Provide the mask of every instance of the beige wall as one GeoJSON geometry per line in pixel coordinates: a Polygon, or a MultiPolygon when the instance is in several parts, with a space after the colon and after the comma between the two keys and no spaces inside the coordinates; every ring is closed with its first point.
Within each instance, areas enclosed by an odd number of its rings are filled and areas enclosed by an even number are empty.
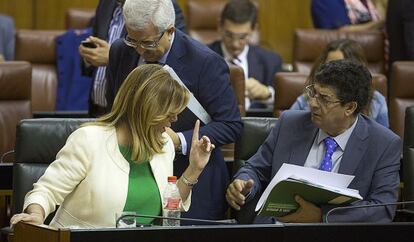
{"type": "MultiPolygon", "coordinates": [[[[295,28],[307,28],[311,27],[310,8],[310,0],[256,0],[259,4],[259,20],[262,45],[279,53],[285,62],[291,62],[292,52],[293,32],[295,28]]],[[[63,29],[65,25],[65,10],[72,7],[83,8],[95,8],[99,0],[4,0],[0,2],[0,12],[8,14],[15,18],[17,28],[36,29],[63,29]]],[[[185,9],[186,0],[178,0],[179,4],[185,9]]]]}

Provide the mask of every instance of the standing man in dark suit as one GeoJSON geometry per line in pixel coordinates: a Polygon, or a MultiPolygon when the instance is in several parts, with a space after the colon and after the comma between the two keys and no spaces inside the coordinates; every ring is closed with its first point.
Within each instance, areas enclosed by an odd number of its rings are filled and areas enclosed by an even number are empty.
{"type": "Polygon", "coordinates": [[[246,93],[248,98],[246,104],[246,108],[270,108],[273,106],[275,91],[273,86],[274,74],[281,70],[282,61],[279,55],[266,50],[258,46],[248,44],[249,38],[256,26],[257,16],[257,7],[249,0],[232,0],[227,3],[223,10],[219,24],[219,31],[222,37],[222,41],[217,41],[209,45],[209,47],[223,57],[228,64],[234,64],[243,68],[245,74],[246,84],[246,93]]]}
{"type": "Polygon", "coordinates": [[[393,62],[398,61],[414,61],[414,1],[410,0],[394,0],[388,1],[386,21],[386,27],[387,33],[389,40],[389,44],[388,77],[390,81],[388,83],[388,91],[390,91],[390,87],[392,66],[393,62]]]}
{"type": "MultiPolygon", "coordinates": [[[[127,36],[114,42],[110,49],[107,73],[106,99],[109,107],[113,103],[115,95],[123,81],[132,70],[139,65],[149,63],[167,64],[171,67],[209,115],[212,120],[200,128],[200,135],[207,135],[216,146],[234,142],[239,135],[242,127],[240,115],[235,98],[230,85],[228,67],[222,58],[207,47],[196,41],[174,27],[175,18],[173,6],[169,0],[126,0],[123,10],[127,32],[127,36]]],[[[192,197],[192,204],[189,212],[182,216],[187,217],[209,219],[223,219],[227,206],[224,197],[229,178],[223,156],[220,149],[214,149],[209,162],[198,181],[187,181],[187,185],[194,186],[192,197]]],[[[194,116],[187,107],[178,117],[178,121],[172,125],[172,129],[166,130],[172,138],[176,149],[176,160],[174,164],[174,175],[181,175],[188,163],[188,153],[191,147],[191,136],[194,123],[187,118],[194,116]]]]}
{"type": "MultiPolygon", "coordinates": [[[[124,20],[122,14],[122,6],[126,0],[100,0],[96,10],[95,17],[91,20],[92,34],[86,41],[91,43],[89,47],[81,45],[79,47],[79,53],[86,63],[83,67],[83,75],[93,76],[94,80],[93,81],[90,99],[90,106],[89,111],[91,116],[99,116],[105,113],[106,104],[105,93],[106,78],[105,77],[106,67],[108,63],[110,45],[116,40],[126,35],[126,31],[124,27],[124,20]]],[[[182,12],[176,0],[172,0],[174,7],[176,18],[176,25],[178,29],[185,31],[185,24],[182,12]]]]}
{"type": "MultiPolygon", "coordinates": [[[[361,114],[361,110],[365,107],[368,102],[372,86],[370,73],[366,67],[348,60],[337,60],[323,64],[316,74],[313,84],[306,87],[307,94],[311,111],[284,111],[271,133],[255,155],[248,160],[235,176],[235,180],[229,185],[226,196],[227,200],[231,206],[238,210],[245,202],[256,195],[260,195],[284,163],[293,164],[316,169],[355,176],[348,188],[357,189],[364,199],[351,205],[370,205],[396,202],[398,197],[400,158],[402,147],[401,139],[391,131],[368,117],[361,114]]],[[[382,206],[353,209],[345,209],[332,212],[329,217],[329,222],[391,222],[395,214],[395,206],[382,206]]],[[[300,206],[294,213],[276,219],[283,222],[322,222],[326,217],[327,212],[335,206],[324,204],[317,206],[296,195],[295,200],[300,206]]]]}

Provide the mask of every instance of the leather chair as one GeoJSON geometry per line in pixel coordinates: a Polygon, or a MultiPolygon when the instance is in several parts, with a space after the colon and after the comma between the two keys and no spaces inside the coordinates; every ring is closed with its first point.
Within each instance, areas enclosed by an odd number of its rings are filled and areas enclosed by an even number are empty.
{"type": "Polygon", "coordinates": [[[404,117],[405,109],[409,106],[414,105],[414,61],[400,61],[398,62],[394,62],[392,66],[392,73],[390,85],[389,109],[390,111],[390,128],[403,139],[404,133],[404,117]]]}
{"type": "MultiPolygon", "coordinates": [[[[244,163],[252,156],[257,152],[258,148],[262,145],[276,123],[277,119],[276,118],[254,117],[243,117],[242,119],[244,126],[240,138],[236,141],[235,146],[235,160],[233,164],[233,174],[235,174],[244,163]]],[[[244,205],[240,211],[235,211],[234,215],[236,219],[239,223],[246,224],[252,223],[255,216],[255,207],[259,198],[259,195],[244,205]]]]}
{"type": "Polygon", "coordinates": [[[95,9],[83,8],[71,8],[66,11],[65,22],[66,29],[81,29],[86,28],[88,27],[91,20],[95,15],[95,9]]]}
{"type": "MultiPolygon", "coordinates": [[[[406,108],[405,115],[404,137],[403,146],[403,155],[402,166],[403,174],[402,181],[404,182],[403,199],[406,201],[414,200],[414,106],[406,108]]],[[[409,205],[404,208],[409,211],[414,216],[414,205],[409,205]]]]}
{"type": "Polygon", "coordinates": [[[296,29],[294,35],[293,58],[293,69],[298,72],[309,73],[315,61],[328,43],[334,40],[347,38],[354,40],[360,44],[364,50],[365,56],[368,62],[368,67],[371,72],[385,74],[384,43],[384,35],[380,32],[344,32],[332,30],[299,29],[296,29]]]}
{"type": "Polygon", "coordinates": [[[244,72],[242,68],[234,65],[230,65],[232,66],[229,66],[230,74],[230,79],[232,87],[236,97],[238,106],[242,117],[246,115],[245,102],[245,81],[244,72]]]}
{"type": "MultiPolygon", "coordinates": [[[[220,19],[221,13],[227,0],[188,0],[186,5],[187,9],[187,25],[188,31],[190,36],[200,42],[205,44],[209,44],[221,38],[220,34],[218,32],[217,27],[220,19]]],[[[259,33],[256,29],[250,38],[250,42],[254,44],[259,44],[260,38],[259,33]]],[[[253,2],[258,6],[258,1],[253,2]]]]}
{"type": "Polygon", "coordinates": [[[20,120],[31,117],[31,76],[32,69],[30,63],[19,61],[13,61],[7,62],[0,63],[0,156],[2,156],[5,152],[12,151],[15,145],[16,130],[16,126],[20,120]]]}
{"type": "MultiPolygon", "coordinates": [[[[275,79],[274,84],[276,92],[275,99],[273,114],[274,117],[279,117],[282,112],[290,108],[296,100],[303,92],[307,80],[308,74],[296,72],[290,72],[292,73],[284,72],[280,72],[275,75],[275,79]]],[[[373,80],[373,87],[383,95],[387,97],[387,79],[384,75],[380,74],[372,74],[373,80]]]]}
{"type": "MultiPolygon", "coordinates": [[[[246,115],[245,104],[245,86],[244,73],[242,68],[237,66],[229,66],[230,74],[230,80],[234,93],[236,97],[238,106],[242,117],[246,115]]],[[[227,144],[222,146],[221,149],[222,152],[225,160],[230,162],[234,160],[234,145],[232,142],[231,144],[227,144]]]]}
{"type": "Polygon", "coordinates": [[[225,0],[212,0],[208,1],[202,0],[187,0],[187,22],[189,35],[195,39],[205,44],[209,44],[218,39],[220,39],[220,36],[217,30],[217,27],[221,12],[226,2],[225,0]]]}
{"type": "Polygon", "coordinates": [[[16,60],[21,60],[30,62],[32,65],[32,85],[31,90],[32,110],[33,112],[44,111],[54,111],[56,102],[57,78],[56,66],[55,37],[63,33],[63,31],[24,30],[17,30],[16,35],[16,60]]]}
{"type": "Polygon", "coordinates": [[[16,138],[16,161],[13,168],[13,213],[22,211],[25,194],[32,189],[34,184],[43,174],[50,163],[54,161],[57,153],[64,145],[69,135],[83,123],[93,119],[27,119],[22,121],[17,125],[16,138]]]}

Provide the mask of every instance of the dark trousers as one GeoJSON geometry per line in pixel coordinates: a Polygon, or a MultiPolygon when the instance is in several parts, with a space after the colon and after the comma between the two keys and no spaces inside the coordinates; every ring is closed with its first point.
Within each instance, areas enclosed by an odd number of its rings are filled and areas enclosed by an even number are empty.
{"type": "Polygon", "coordinates": [[[414,60],[414,0],[392,0],[388,2],[388,6],[387,10],[386,23],[387,32],[389,40],[389,70],[391,70],[392,64],[394,61],[403,60],[414,60]]]}

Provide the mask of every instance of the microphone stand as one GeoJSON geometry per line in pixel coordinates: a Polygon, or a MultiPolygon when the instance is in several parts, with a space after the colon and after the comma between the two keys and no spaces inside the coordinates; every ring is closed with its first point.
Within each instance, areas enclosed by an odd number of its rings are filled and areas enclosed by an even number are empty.
{"type": "Polygon", "coordinates": [[[331,209],[326,213],[325,218],[326,223],[330,223],[329,222],[328,218],[331,213],[336,211],[349,209],[358,208],[378,207],[385,206],[394,206],[399,205],[414,204],[414,201],[405,201],[403,202],[384,203],[372,204],[356,205],[352,206],[336,207],[331,209]]]}
{"type": "Polygon", "coordinates": [[[208,220],[202,219],[182,218],[178,218],[159,216],[152,215],[136,214],[127,214],[120,216],[116,221],[116,226],[118,225],[120,220],[127,217],[144,218],[164,219],[175,220],[183,221],[196,222],[200,222],[208,224],[223,225],[235,224],[236,223],[234,220],[226,221],[208,220]]]}

